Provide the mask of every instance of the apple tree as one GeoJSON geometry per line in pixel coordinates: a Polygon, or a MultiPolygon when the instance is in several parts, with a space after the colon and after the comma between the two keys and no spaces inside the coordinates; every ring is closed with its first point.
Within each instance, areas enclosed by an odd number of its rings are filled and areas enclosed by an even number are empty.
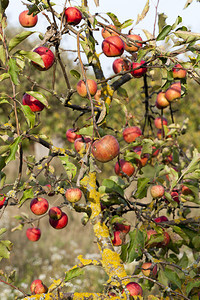
{"type": "MultiPolygon", "coordinates": [[[[199,44],[200,34],[191,32],[183,23],[179,15],[172,25],[167,24],[165,15],[156,13],[153,33],[143,28],[144,39],[133,28],[145,17],[149,9],[149,0],[135,22],[129,19],[121,23],[117,16],[111,12],[106,13],[106,17],[98,13],[92,15],[86,0],[74,7],[67,0],[61,11],[57,11],[50,0],[29,0],[26,5],[27,9],[20,14],[19,21],[23,28],[20,33],[8,38],[6,34],[7,23],[6,10],[9,4],[9,0],[2,0],[0,4],[0,59],[1,63],[0,80],[2,85],[8,81],[11,88],[9,93],[5,91],[0,93],[1,112],[8,112],[2,118],[0,129],[1,144],[0,149],[0,180],[1,197],[0,202],[1,216],[11,206],[21,208],[27,201],[35,217],[18,216],[19,223],[17,227],[31,242],[39,242],[41,234],[39,223],[40,218],[49,218],[49,225],[58,230],[65,230],[68,225],[67,209],[83,215],[81,226],[92,226],[101,258],[100,260],[86,259],[80,255],[78,264],[66,271],[62,278],[55,280],[48,287],[37,277],[32,283],[29,291],[21,291],[21,299],[191,299],[200,299],[200,283],[199,202],[200,154],[192,144],[182,147],[180,140],[187,132],[187,120],[176,121],[176,113],[180,106],[184,106],[184,99],[191,82],[197,86],[200,82],[199,73],[199,44]],[[43,133],[42,115],[44,110],[53,110],[52,101],[61,111],[73,111],[77,116],[66,130],[67,148],[55,145],[51,135],[47,136],[43,133]],[[107,278],[101,293],[75,293],[65,288],[65,283],[82,274],[84,269],[92,265],[105,270],[107,278]],[[38,34],[32,29],[42,13],[50,24],[39,34],[40,44],[33,49],[24,50],[23,44],[31,35],[38,34]],[[77,68],[69,68],[65,63],[65,43],[60,44],[65,36],[73,36],[76,40],[75,48],[77,68]],[[28,150],[34,142],[48,149],[48,155],[38,160],[33,156],[29,155],[28,150]],[[101,62],[101,56],[116,59],[110,64],[114,74],[106,78],[101,62]],[[58,206],[51,207],[44,195],[53,196],[60,195],[62,200],[58,206]],[[12,161],[16,162],[15,176],[14,180],[7,175],[7,168],[12,161]],[[52,165],[55,159],[64,167],[65,173],[60,175],[52,165]],[[35,72],[46,74],[41,83],[34,78],[35,72]],[[65,80],[61,90],[56,87],[61,77],[65,80]],[[136,99],[141,108],[129,109],[136,99]],[[131,88],[133,82],[139,82],[140,89],[131,88]],[[126,266],[133,263],[133,273],[128,272],[126,266]],[[45,180],[44,186],[41,174],[45,180]]],[[[0,228],[0,259],[8,259],[14,245],[5,237],[6,228],[0,228]]],[[[0,279],[3,283],[10,285],[9,281],[0,279]]],[[[186,8],[193,1],[187,1],[186,8]]],[[[19,290],[13,282],[12,287],[19,290]]],[[[97,7],[99,1],[95,0],[97,7]]]]}

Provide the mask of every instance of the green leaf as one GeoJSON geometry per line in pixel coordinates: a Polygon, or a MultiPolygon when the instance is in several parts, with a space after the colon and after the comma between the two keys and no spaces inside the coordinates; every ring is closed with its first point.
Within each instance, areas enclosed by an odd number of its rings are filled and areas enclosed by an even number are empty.
{"type": "Polygon", "coordinates": [[[78,134],[92,136],[94,132],[94,128],[92,124],[91,126],[87,126],[86,128],[86,126],[82,128],[78,131],[78,134]]]}
{"type": "Polygon", "coordinates": [[[8,230],[5,228],[1,228],[0,231],[0,236],[6,232],[8,230]]]}
{"type": "Polygon", "coordinates": [[[12,81],[15,85],[18,85],[19,84],[18,75],[19,69],[16,63],[16,60],[11,58],[10,58],[8,62],[9,70],[8,68],[8,73],[10,74],[12,81]]]}
{"type": "Polygon", "coordinates": [[[31,129],[32,128],[33,128],[35,124],[35,114],[28,105],[21,105],[21,107],[27,122],[31,129]]]}
{"type": "MultiPolygon", "coordinates": [[[[6,157],[2,156],[0,156],[0,170],[2,170],[6,165],[5,160],[6,162],[6,157]]],[[[5,174],[1,172],[0,174],[5,174]]]]}
{"type": "Polygon", "coordinates": [[[22,196],[19,201],[19,207],[21,207],[24,203],[26,200],[34,198],[34,195],[33,188],[29,188],[31,189],[28,189],[24,191],[22,196]]]}
{"type": "Polygon", "coordinates": [[[22,138],[20,137],[22,136],[20,136],[16,138],[14,142],[10,145],[10,152],[5,161],[7,163],[8,163],[13,160],[15,159],[15,155],[18,149],[19,143],[21,143],[22,138]]]}
{"type": "Polygon", "coordinates": [[[177,30],[177,31],[174,32],[174,33],[177,37],[181,38],[186,42],[184,43],[189,43],[194,42],[198,40],[200,40],[200,35],[199,33],[195,33],[188,31],[177,30]]]}
{"type": "Polygon", "coordinates": [[[0,81],[2,81],[11,77],[10,76],[8,73],[4,73],[0,75],[0,81]]]}
{"type": "Polygon", "coordinates": [[[14,48],[24,40],[35,32],[36,31],[25,31],[21,32],[22,33],[16,35],[15,37],[11,39],[8,46],[8,50],[10,51],[14,48]]]}
{"type": "Polygon", "coordinates": [[[102,183],[103,184],[101,185],[106,187],[105,192],[110,193],[112,192],[120,194],[123,198],[124,194],[124,191],[123,190],[117,183],[110,179],[104,179],[102,183]]]}
{"type": "Polygon", "coordinates": [[[157,39],[157,41],[164,40],[167,35],[168,35],[172,28],[172,26],[170,25],[166,25],[162,30],[157,37],[156,41],[157,39]]]}
{"type": "Polygon", "coordinates": [[[75,77],[75,78],[79,80],[81,76],[79,72],[73,69],[71,71],[70,69],[70,74],[75,77]]]}
{"type": "Polygon", "coordinates": [[[147,190],[150,184],[149,181],[151,180],[148,178],[139,178],[137,182],[137,189],[135,194],[134,195],[135,198],[137,198],[141,199],[147,196],[147,190]]]}
{"type": "Polygon", "coordinates": [[[108,12],[107,14],[110,18],[115,26],[120,28],[122,24],[119,22],[118,18],[114,13],[108,12]]]}
{"type": "Polygon", "coordinates": [[[120,29],[123,29],[128,27],[132,25],[133,24],[133,20],[131,19],[129,19],[125,21],[121,24],[120,29]]]}
{"type": "Polygon", "coordinates": [[[165,268],[164,273],[168,279],[169,279],[171,283],[175,284],[180,290],[181,288],[181,281],[176,272],[174,272],[174,270],[167,268],[165,268]]]}
{"type": "Polygon", "coordinates": [[[189,295],[192,289],[196,287],[196,288],[200,287],[200,280],[194,281],[194,280],[191,282],[187,283],[186,289],[187,297],[189,295]]]}
{"type": "Polygon", "coordinates": [[[45,67],[44,64],[42,57],[37,53],[36,52],[30,51],[29,51],[20,50],[16,52],[17,54],[29,59],[34,62],[41,66],[41,67],[45,67]]]}
{"type": "Polygon", "coordinates": [[[163,28],[167,25],[166,22],[167,16],[163,13],[159,14],[158,15],[158,20],[159,34],[161,32],[163,28]]]}
{"type": "Polygon", "coordinates": [[[173,226],[172,227],[174,232],[176,232],[180,237],[184,239],[187,244],[189,244],[190,240],[186,233],[179,227],[175,225],[173,226]]]}
{"type": "Polygon", "coordinates": [[[189,260],[185,252],[184,252],[182,257],[179,259],[177,264],[184,269],[187,268],[188,264],[189,264],[189,260]]]}
{"type": "Polygon", "coordinates": [[[1,46],[0,44],[0,59],[4,65],[6,62],[6,54],[5,49],[2,44],[1,46]]]}
{"type": "Polygon", "coordinates": [[[177,26],[179,24],[182,22],[182,17],[178,16],[175,22],[172,26],[172,30],[174,30],[177,26]]]}
{"type": "Polygon", "coordinates": [[[26,91],[26,93],[32,96],[38,100],[47,107],[49,106],[45,95],[41,93],[33,91],[26,91]]]}
{"type": "Polygon", "coordinates": [[[66,273],[64,281],[66,282],[83,274],[84,274],[84,272],[81,268],[77,267],[73,269],[72,269],[67,272],[66,273]]]}
{"type": "Polygon", "coordinates": [[[182,170],[182,176],[183,178],[186,174],[191,173],[198,169],[199,169],[200,157],[200,153],[199,153],[195,151],[194,152],[194,156],[192,160],[186,169],[182,170]]]}
{"type": "Polygon", "coordinates": [[[2,145],[4,146],[0,146],[0,155],[1,155],[6,152],[10,149],[10,146],[8,145],[2,145]]]}
{"type": "Polygon", "coordinates": [[[147,0],[147,1],[143,10],[141,14],[138,14],[137,18],[136,25],[141,21],[144,19],[147,14],[149,10],[149,0],[147,0]]]}
{"type": "Polygon", "coordinates": [[[10,256],[10,252],[12,248],[13,244],[8,240],[3,240],[1,241],[0,242],[0,261],[3,257],[4,258],[8,259],[10,256]]]}
{"type": "Polygon", "coordinates": [[[127,251],[128,255],[128,263],[130,263],[134,261],[134,260],[139,258],[143,255],[142,250],[144,247],[145,242],[145,238],[143,232],[138,229],[134,229],[133,231],[129,232],[130,239],[130,243],[127,251]]]}
{"type": "Polygon", "coordinates": [[[195,249],[199,251],[200,249],[200,240],[198,235],[196,236],[192,239],[192,243],[195,249]]]}
{"type": "Polygon", "coordinates": [[[127,89],[125,89],[121,87],[120,86],[117,90],[117,94],[121,97],[126,100],[128,99],[128,94],[126,90],[127,89]]]}
{"type": "Polygon", "coordinates": [[[69,160],[68,156],[58,156],[62,163],[64,167],[66,172],[69,179],[70,180],[71,180],[76,176],[77,168],[73,163],[69,162],[69,160]]]}

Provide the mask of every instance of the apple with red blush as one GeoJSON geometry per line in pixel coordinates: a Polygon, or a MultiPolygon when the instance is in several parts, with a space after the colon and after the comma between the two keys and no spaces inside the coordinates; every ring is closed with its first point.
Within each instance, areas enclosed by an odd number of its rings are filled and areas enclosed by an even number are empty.
{"type": "Polygon", "coordinates": [[[102,45],[102,50],[104,54],[108,57],[112,57],[121,56],[123,54],[124,50],[124,43],[122,39],[118,36],[110,36],[103,40],[102,45]]]}
{"type": "Polygon", "coordinates": [[[123,138],[125,142],[130,143],[135,141],[136,139],[137,138],[142,135],[142,133],[141,129],[137,126],[132,126],[130,127],[126,127],[123,131],[123,138]]]}
{"type": "Polygon", "coordinates": [[[150,190],[150,195],[151,193],[152,198],[156,199],[161,198],[164,196],[165,190],[163,186],[161,185],[153,185],[150,190]]]}
{"type": "MultiPolygon", "coordinates": [[[[88,96],[86,84],[83,80],[80,80],[77,85],[76,88],[78,93],[81,97],[86,98],[88,96]]],[[[97,90],[97,84],[95,80],[91,79],[87,79],[87,84],[90,95],[93,96],[96,94],[97,90]]]]}
{"type": "Polygon", "coordinates": [[[129,61],[127,59],[123,58],[118,58],[114,60],[112,67],[115,74],[117,74],[121,72],[129,70],[129,61]]]}
{"type": "Polygon", "coordinates": [[[37,215],[41,215],[47,212],[49,205],[48,201],[45,198],[41,197],[37,197],[33,199],[32,199],[30,204],[30,208],[33,213],[37,215]]]}
{"type": "Polygon", "coordinates": [[[6,197],[2,194],[0,194],[0,209],[4,206],[5,206],[6,197]]]}
{"type": "Polygon", "coordinates": [[[130,72],[133,77],[138,78],[142,77],[147,71],[147,68],[144,66],[141,65],[144,65],[145,63],[144,59],[143,61],[142,59],[141,62],[134,62],[130,63],[129,68],[129,69],[133,71],[130,72]],[[141,66],[142,66],[143,67],[139,68],[141,66]]]}
{"type": "Polygon", "coordinates": [[[75,143],[74,142],[77,138],[81,138],[82,136],[80,134],[76,134],[75,130],[72,128],[71,128],[67,130],[66,135],[67,140],[71,143],[75,143]]]}
{"type": "Polygon", "coordinates": [[[125,44],[125,50],[129,52],[135,52],[139,50],[142,46],[142,43],[140,43],[142,40],[141,36],[136,34],[131,34],[127,35],[127,38],[129,38],[134,41],[129,41],[126,43],[125,44]]]}
{"type": "Polygon", "coordinates": [[[164,117],[156,117],[154,120],[155,127],[158,129],[162,129],[164,125],[167,126],[168,124],[168,122],[166,118],[164,117]]]}
{"type": "Polygon", "coordinates": [[[30,288],[31,292],[33,295],[47,293],[48,289],[46,285],[43,285],[45,284],[41,281],[43,280],[37,279],[35,280],[31,283],[31,284],[30,288]]]}
{"type": "Polygon", "coordinates": [[[105,136],[95,141],[92,145],[92,153],[95,159],[103,163],[113,160],[115,157],[119,155],[119,151],[120,149],[119,144],[117,140],[114,136],[110,135],[105,135],[105,136]]]}
{"type": "Polygon", "coordinates": [[[141,269],[144,276],[149,277],[156,277],[157,273],[157,266],[155,263],[154,265],[150,262],[146,262],[142,264],[141,269]]]}
{"type": "Polygon", "coordinates": [[[170,85],[168,89],[166,90],[165,95],[166,98],[168,102],[171,102],[177,99],[181,98],[181,85],[180,81],[178,82],[176,82],[170,85]]]}
{"type": "Polygon", "coordinates": [[[68,188],[65,193],[65,196],[68,201],[72,203],[76,203],[76,202],[80,201],[80,200],[82,196],[82,191],[78,188],[68,188]]]}
{"type": "Polygon", "coordinates": [[[52,51],[48,48],[43,46],[40,46],[35,49],[32,51],[40,55],[43,61],[44,65],[44,67],[41,66],[33,61],[32,60],[32,65],[36,68],[41,71],[45,71],[51,68],[54,63],[55,59],[55,57],[52,51]]]}
{"type": "Polygon", "coordinates": [[[57,220],[52,218],[49,218],[49,222],[51,226],[55,229],[62,229],[67,226],[68,222],[68,217],[66,213],[62,212],[61,218],[57,220]]]}
{"type": "Polygon", "coordinates": [[[26,93],[23,96],[22,100],[22,104],[25,105],[29,106],[32,112],[38,112],[42,111],[45,107],[45,105],[44,104],[34,97],[26,93]]]}
{"type": "Polygon", "coordinates": [[[138,146],[133,148],[133,152],[135,152],[139,157],[138,159],[136,156],[135,161],[136,163],[140,168],[145,166],[147,163],[149,159],[149,154],[147,153],[142,154],[142,146],[138,146]]]}
{"type": "Polygon", "coordinates": [[[29,10],[25,10],[21,12],[19,16],[19,21],[21,25],[22,26],[26,28],[30,28],[35,26],[36,25],[38,21],[38,17],[37,15],[33,15],[33,13],[31,14],[30,15],[29,10]]]}
{"type": "Polygon", "coordinates": [[[128,177],[129,175],[129,177],[133,175],[135,171],[135,167],[132,164],[132,163],[123,159],[120,159],[117,163],[116,161],[115,167],[115,171],[116,175],[122,176],[123,178],[124,174],[125,173],[128,177]]]}
{"type": "Polygon", "coordinates": [[[34,242],[39,240],[41,236],[41,230],[39,228],[33,227],[31,227],[26,230],[26,235],[29,240],[34,242]]]}
{"type": "Polygon", "coordinates": [[[154,222],[159,223],[165,222],[169,220],[168,219],[166,216],[161,216],[156,218],[155,217],[154,222]]]}
{"type": "Polygon", "coordinates": [[[62,216],[62,210],[58,207],[51,207],[49,210],[48,215],[49,213],[49,218],[53,219],[54,220],[60,220],[62,216]]]}
{"type": "Polygon", "coordinates": [[[125,240],[125,235],[127,235],[123,232],[119,230],[117,232],[117,230],[113,232],[113,237],[112,242],[113,246],[122,246],[120,245],[124,244],[125,240]]]}
{"type": "Polygon", "coordinates": [[[81,22],[82,18],[82,14],[80,10],[75,7],[68,7],[67,9],[66,7],[64,14],[65,14],[66,22],[71,25],[77,25],[81,22]]]}
{"type": "Polygon", "coordinates": [[[177,64],[173,67],[172,72],[174,80],[175,79],[182,79],[186,78],[187,72],[182,66],[181,64],[177,64]]]}
{"type": "Polygon", "coordinates": [[[101,33],[102,37],[105,39],[108,37],[112,36],[116,36],[120,35],[115,31],[111,29],[119,30],[116,26],[111,24],[112,25],[109,25],[104,28],[102,28],[101,33]]]}
{"type": "Polygon", "coordinates": [[[114,227],[115,231],[120,231],[127,234],[130,230],[131,228],[131,226],[127,224],[123,223],[116,222],[115,224],[114,222],[114,227]]]}
{"type": "Polygon", "coordinates": [[[130,295],[134,297],[135,296],[142,296],[143,294],[143,292],[142,288],[138,283],[134,282],[128,282],[130,283],[126,284],[126,289],[129,291],[130,295]]]}
{"type": "Polygon", "coordinates": [[[80,137],[82,138],[78,138],[74,141],[74,145],[76,152],[80,153],[80,152],[84,153],[83,152],[85,153],[87,150],[91,141],[91,138],[89,137],[80,137]]]}
{"type": "Polygon", "coordinates": [[[165,92],[162,91],[157,94],[157,95],[155,104],[158,109],[163,109],[169,106],[170,104],[165,95],[165,92]]]}

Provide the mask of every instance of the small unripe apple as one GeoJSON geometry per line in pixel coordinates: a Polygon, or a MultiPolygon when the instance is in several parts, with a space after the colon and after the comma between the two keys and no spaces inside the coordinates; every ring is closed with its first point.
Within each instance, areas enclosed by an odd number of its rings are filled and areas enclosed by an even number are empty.
{"type": "Polygon", "coordinates": [[[166,216],[161,216],[156,218],[155,217],[154,222],[159,223],[165,222],[169,220],[168,219],[166,216]]]}
{"type": "Polygon", "coordinates": [[[129,225],[127,225],[123,223],[114,223],[114,227],[116,231],[120,231],[127,234],[130,230],[131,226],[129,225]]]}
{"type": "Polygon", "coordinates": [[[124,174],[122,173],[124,173],[128,176],[132,176],[135,170],[135,168],[132,164],[131,162],[127,161],[123,160],[125,159],[120,159],[119,162],[116,162],[115,167],[115,173],[120,176],[124,176],[124,174]]]}
{"type": "Polygon", "coordinates": [[[38,19],[38,16],[37,15],[33,16],[33,14],[28,14],[29,12],[29,10],[24,10],[26,11],[21,12],[19,16],[19,21],[21,25],[22,26],[26,28],[34,27],[37,23],[38,19]]]}
{"type": "Polygon", "coordinates": [[[141,296],[143,295],[143,291],[141,287],[138,283],[134,282],[129,282],[126,286],[127,290],[129,291],[131,296],[135,296],[139,295],[141,296]]]}
{"type": "Polygon", "coordinates": [[[140,35],[132,34],[128,35],[127,37],[135,41],[138,41],[134,43],[132,42],[125,43],[125,50],[129,52],[135,52],[139,50],[142,47],[142,43],[137,42],[140,41],[142,41],[142,37],[141,39],[140,35]],[[130,43],[130,47],[129,45],[130,43]]]}
{"type": "Polygon", "coordinates": [[[67,140],[71,143],[75,143],[74,142],[77,138],[81,138],[81,135],[75,133],[75,132],[73,128],[71,128],[67,130],[66,135],[67,140]]]}
{"type": "Polygon", "coordinates": [[[59,220],[62,216],[62,210],[58,207],[53,207],[51,208],[50,208],[48,213],[50,218],[55,220],[59,220]]]}
{"type": "Polygon", "coordinates": [[[68,7],[65,11],[66,22],[71,25],[77,25],[81,22],[82,18],[82,13],[75,7],[68,7]]]}
{"type": "Polygon", "coordinates": [[[43,103],[42,103],[37,99],[30,95],[26,93],[23,96],[22,100],[22,104],[25,105],[29,106],[31,110],[31,111],[35,112],[39,112],[43,110],[45,107],[43,103]]]}
{"type": "Polygon", "coordinates": [[[175,79],[182,79],[186,77],[187,73],[187,71],[180,65],[182,64],[177,64],[173,67],[172,71],[174,80],[175,79]]]}
{"type": "Polygon", "coordinates": [[[41,235],[41,230],[39,228],[31,227],[32,228],[28,228],[26,231],[26,234],[27,238],[31,241],[38,241],[40,239],[41,235]]]}
{"type": "Polygon", "coordinates": [[[110,135],[106,135],[100,139],[95,141],[92,145],[92,153],[95,158],[96,159],[101,162],[104,163],[109,161],[113,159],[118,155],[119,155],[119,150],[120,150],[118,141],[117,140],[114,136],[110,135]]]}
{"type": "Polygon", "coordinates": [[[156,263],[153,268],[152,266],[152,263],[150,262],[145,262],[147,263],[143,263],[142,267],[141,267],[143,275],[147,277],[151,276],[152,277],[156,277],[157,273],[157,267],[156,263]]]}
{"type": "Polygon", "coordinates": [[[164,196],[165,190],[163,186],[161,185],[156,185],[152,186],[150,190],[151,196],[155,199],[160,198],[164,196]]]}
{"type": "Polygon", "coordinates": [[[45,198],[39,197],[32,199],[30,204],[30,208],[33,213],[37,215],[41,215],[47,212],[49,206],[48,202],[45,198]]]}
{"type": "Polygon", "coordinates": [[[124,50],[124,43],[120,37],[118,36],[110,36],[103,40],[102,45],[102,50],[104,54],[108,57],[112,57],[121,56],[123,54],[124,50]]]}
{"type": "MultiPolygon", "coordinates": [[[[77,85],[76,87],[78,94],[82,97],[86,98],[88,96],[87,91],[86,85],[84,81],[82,80],[80,80],[77,85]]],[[[97,85],[96,81],[91,79],[87,79],[87,83],[89,91],[91,96],[94,96],[96,94],[97,90],[97,85]]]]}
{"type": "Polygon", "coordinates": [[[129,65],[129,69],[132,70],[134,71],[132,71],[130,72],[133,77],[138,78],[142,77],[147,71],[147,68],[145,67],[138,68],[139,67],[145,63],[144,59],[143,61],[142,59],[140,63],[136,62],[133,62],[129,65]],[[137,68],[139,69],[133,70],[134,69],[137,68]]]}
{"type": "Polygon", "coordinates": [[[130,143],[135,141],[137,137],[141,136],[142,134],[142,132],[140,128],[136,126],[132,126],[130,127],[126,127],[123,131],[123,138],[125,142],[130,143]]]}
{"type": "Polygon", "coordinates": [[[181,84],[180,82],[176,82],[172,84],[171,84],[167,90],[166,89],[165,95],[166,99],[170,102],[179,98],[181,98],[181,84]]]}
{"type": "Polygon", "coordinates": [[[156,99],[156,103],[155,104],[157,108],[162,109],[167,107],[167,105],[168,107],[170,103],[169,102],[166,98],[165,96],[165,92],[161,92],[163,91],[159,92],[156,99]]]}
{"type": "Polygon", "coordinates": [[[120,72],[129,70],[129,61],[123,58],[118,58],[114,60],[112,67],[115,74],[120,73],[120,72]]]}
{"type": "Polygon", "coordinates": [[[82,195],[82,191],[78,188],[70,188],[66,190],[65,196],[68,201],[72,203],[76,203],[77,202],[81,199],[82,195]]]}
{"type": "Polygon", "coordinates": [[[37,280],[34,280],[31,284],[30,288],[31,292],[33,295],[38,294],[47,293],[48,289],[43,283],[40,279],[35,279],[37,280]]]}
{"type": "Polygon", "coordinates": [[[89,146],[89,144],[91,141],[92,140],[88,137],[84,137],[86,138],[80,137],[82,138],[77,138],[74,143],[74,145],[76,152],[86,152],[89,146]]]}
{"type": "Polygon", "coordinates": [[[39,70],[41,71],[45,71],[49,69],[53,65],[55,58],[53,53],[49,48],[42,46],[40,46],[32,51],[38,53],[41,57],[44,63],[44,67],[42,67],[36,63],[32,61],[33,66],[39,70]]]}
{"type": "Polygon", "coordinates": [[[164,125],[167,126],[168,124],[168,122],[166,118],[164,117],[157,117],[156,119],[155,117],[154,123],[156,128],[158,129],[162,129],[164,125]]]}
{"type": "Polygon", "coordinates": [[[142,154],[142,146],[136,146],[138,147],[134,147],[133,151],[139,155],[141,157],[139,158],[135,158],[136,164],[137,162],[138,167],[140,167],[140,168],[145,166],[147,163],[149,158],[149,154],[148,153],[142,154]]]}
{"type": "Polygon", "coordinates": [[[2,194],[0,194],[0,209],[3,207],[6,200],[6,197],[2,194]]]}
{"type": "Polygon", "coordinates": [[[56,229],[61,229],[67,226],[68,222],[68,216],[63,212],[62,211],[62,215],[60,219],[59,220],[55,220],[51,218],[49,218],[49,222],[52,227],[56,229]]]}

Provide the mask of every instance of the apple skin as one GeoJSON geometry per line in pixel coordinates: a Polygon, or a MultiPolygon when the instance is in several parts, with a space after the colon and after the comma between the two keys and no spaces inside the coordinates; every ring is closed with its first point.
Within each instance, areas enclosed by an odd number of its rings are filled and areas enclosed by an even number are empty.
{"type": "MultiPolygon", "coordinates": [[[[147,244],[148,242],[150,239],[152,235],[156,235],[157,233],[155,230],[151,229],[146,232],[147,234],[147,244]]],[[[152,243],[146,246],[148,247],[146,248],[151,248],[157,246],[157,243],[152,243]]]]}
{"type": "Polygon", "coordinates": [[[184,185],[182,185],[181,190],[181,194],[186,195],[193,195],[193,191],[186,186],[184,185]]]}
{"type": "Polygon", "coordinates": [[[37,215],[41,215],[47,212],[49,205],[48,201],[45,198],[39,197],[32,199],[30,204],[30,208],[33,213],[37,215]]]}
{"type": "Polygon", "coordinates": [[[154,222],[159,223],[165,222],[169,220],[168,219],[166,216],[161,216],[156,218],[155,217],[154,222]]]}
{"type": "Polygon", "coordinates": [[[81,199],[82,195],[82,191],[78,188],[70,188],[66,190],[65,195],[66,198],[69,202],[74,203],[78,202],[81,199]]]}
{"type": "Polygon", "coordinates": [[[124,242],[125,238],[125,234],[121,231],[114,231],[114,236],[112,240],[113,247],[114,246],[121,246],[124,242]]]}
{"type": "Polygon", "coordinates": [[[49,69],[54,64],[55,58],[54,54],[53,53],[49,48],[42,46],[40,46],[32,51],[38,53],[41,57],[44,63],[44,67],[42,67],[36,63],[32,61],[32,65],[36,68],[41,71],[45,71],[49,69]]]}
{"type": "Polygon", "coordinates": [[[82,136],[78,134],[75,133],[73,128],[71,128],[67,130],[66,135],[67,140],[71,143],[75,143],[74,142],[77,138],[81,138],[82,136]]]}
{"type": "Polygon", "coordinates": [[[143,275],[147,277],[151,276],[152,277],[156,277],[157,273],[157,265],[154,265],[153,269],[151,269],[152,265],[152,263],[150,262],[145,262],[147,263],[143,263],[142,267],[141,267],[143,275]]]}
{"type": "MultiPolygon", "coordinates": [[[[138,78],[142,77],[147,71],[147,68],[145,67],[141,67],[141,68],[134,70],[131,72],[130,72],[133,77],[138,78]]],[[[134,62],[130,63],[129,68],[131,70],[137,68],[145,63],[144,59],[143,61],[142,59],[140,63],[136,62],[134,62]]]]}
{"type": "Polygon", "coordinates": [[[32,294],[35,295],[33,294],[38,294],[47,293],[48,289],[43,283],[40,279],[38,279],[34,280],[31,284],[30,289],[32,294]]]}
{"type": "Polygon", "coordinates": [[[59,220],[62,216],[62,210],[58,207],[53,207],[51,208],[50,208],[48,213],[50,218],[54,220],[59,220]]]}
{"type": "Polygon", "coordinates": [[[126,234],[130,231],[131,227],[132,226],[121,223],[114,223],[114,227],[116,231],[120,231],[126,234]]]}
{"type": "Polygon", "coordinates": [[[32,96],[26,93],[23,96],[22,100],[22,104],[25,105],[29,106],[32,112],[38,112],[42,111],[45,107],[43,103],[42,103],[38,100],[32,96]]]}
{"type": "Polygon", "coordinates": [[[173,201],[177,202],[179,204],[180,203],[179,196],[178,192],[174,191],[171,192],[171,196],[173,200],[173,201]]]}
{"type": "Polygon", "coordinates": [[[157,149],[154,145],[152,148],[152,157],[155,157],[159,154],[160,150],[161,149],[157,149]]]}
{"type": "Polygon", "coordinates": [[[179,98],[181,98],[181,84],[180,82],[176,82],[172,84],[171,84],[169,88],[166,90],[165,95],[166,98],[168,102],[171,102],[179,98]]]}
{"type": "Polygon", "coordinates": [[[136,146],[138,147],[134,147],[133,151],[139,155],[140,156],[140,160],[139,158],[135,158],[136,164],[137,162],[138,167],[140,167],[140,168],[145,166],[147,163],[149,158],[149,154],[145,153],[147,154],[142,154],[142,155],[141,157],[142,150],[142,146],[136,146]]]}
{"type": "MultiPolygon", "coordinates": [[[[82,80],[80,80],[77,85],[76,87],[78,94],[82,97],[86,98],[88,96],[87,91],[86,85],[84,81],[82,80]]],[[[87,83],[89,91],[91,96],[94,96],[96,94],[97,90],[97,85],[96,81],[95,81],[91,79],[87,79],[87,83]]]]}
{"type": "Polygon", "coordinates": [[[77,138],[74,143],[74,145],[76,152],[83,152],[87,151],[87,150],[89,146],[89,142],[90,144],[91,140],[89,137],[84,137],[86,138],[80,137],[82,138],[77,138]]]}
{"type": "Polygon", "coordinates": [[[116,175],[123,176],[124,176],[123,173],[124,173],[128,176],[132,176],[135,171],[135,169],[131,162],[127,161],[123,160],[125,159],[120,159],[119,162],[116,162],[115,167],[115,171],[116,175]]]}
{"type": "MultiPolygon", "coordinates": [[[[139,50],[140,48],[141,46],[142,48],[142,43],[137,42],[133,44],[134,43],[130,43],[133,45],[132,46],[128,46],[125,42],[125,50],[129,52],[135,52],[139,50]]],[[[141,39],[140,35],[132,34],[128,35],[127,37],[135,41],[142,41],[142,37],[141,39]]]]}
{"type": "Polygon", "coordinates": [[[123,58],[118,58],[114,60],[112,67],[115,74],[117,74],[123,71],[125,71],[129,70],[129,61],[123,58]]]}
{"type": "Polygon", "coordinates": [[[116,32],[112,30],[112,28],[116,30],[118,30],[116,26],[111,24],[112,25],[110,25],[106,27],[108,29],[102,28],[101,34],[104,40],[105,39],[108,37],[112,36],[116,36],[120,35],[116,32]]]}
{"type": "Polygon", "coordinates": [[[21,12],[19,16],[19,21],[21,25],[22,26],[26,28],[30,28],[35,26],[36,25],[38,20],[38,16],[37,15],[33,16],[33,14],[28,15],[29,11],[30,10],[26,10],[22,12],[21,12]]]}
{"type": "Polygon", "coordinates": [[[41,235],[41,230],[39,228],[31,227],[33,228],[28,228],[26,231],[26,235],[29,240],[32,241],[38,241],[40,239],[41,235]]]}
{"type": "MultiPolygon", "coordinates": [[[[169,235],[166,231],[163,231],[164,239],[164,241],[158,243],[154,242],[156,243],[152,243],[149,245],[147,245],[147,248],[151,248],[154,247],[159,248],[163,248],[167,246],[168,246],[169,243],[171,239],[169,235]]],[[[149,241],[151,236],[154,235],[158,234],[155,230],[151,229],[147,231],[147,242],[149,241]]]]}
{"type": "Polygon", "coordinates": [[[169,235],[166,231],[163,232],[164,236],[164,241],[163,241],[159,243],[158,243],[157,247],[159,248],[163,248],[167,247],[170,242],[171,239],[169,235]]]}
{"type": "Polygon", "coordinates": [[[142,134],[142,132],[140,128],[136,126],[132,126],[130,127],[126,127],[123,131],[123,138],[125,142],[130,143],[135,141],[137,137],[141,136],[142,134]]]}
{"type": "Polygon", "coordinates": [[[0,199],[3,199],[1,200],[0,201],[0,209],[3,207],[6,200],[6,197],[2,194],[0,194],[0,199]]]}
{"type": "Polygon", "coordinates": [[[156,119],[155,117],[154,123],[156,128],[158,129],[162,129],[164,125],[167,126],[168,124],[168,122],[166,118],[164,117],[157,117],[156,119]]]}
{"type": "Polygon", "coordinates": [[[81,22],[82,18],[82,13],[75,7],[68,7],[65,11],[66,22],[71,25],[77,25],[81,22]]]}
{"type": "Polygon", "coordinates": [[[158,109],[162,109],[168,107],[170,104],[168,100],[167,100],[165,96],[165,92],[162,91],[158,93],[157,96],[155,104],[158,109]]]}
{"type": "Polygon", "coordinates": [[[161,185],[156,185],[152,186],[150,190],[151,196],[155,199],[160,198],[164,196],[165,190],[163,186],[161,185]]]}
{"type": "Polygon", "coordinates": [[[62,215],[60,219],[59,220],[55,220],[51,218],[49,218],[49,222],[52,227],[56,229],[61,229],[67,226],[68,222],[68,216],[63,212],[62,211],[62,215]]]}
{"type": "Polygon", "coordinates": [[[182,64],[177,64],[173,67],[172,71],[174,80],[175,79],[181,79],[186,78],[187,72],[181,65],[182,64]]]}
{"type": "Polygon", "coordinates": [[[118,36],[110,36],[103,40],[102,45],[102,50],[104,54],[108,57],[112,57],[121,56],[123,54],[124,50],[124,43],[120,37],[118,36]]]}
{"type": "Polygon", "coordinates": [[[110,135],[106,135],[100,139],[95,141],[92,145],[92,153],[95,158],[96,159],[101,162],[104,163],[112,160],[117,156],[119,155],[119,151],[120,149],[119,144],[117,140],[114,136],[110,135]]]}
{"type": "Polygon", "coordinates": [[[141,296],[143,295],[143,291],[141,287],[138,283],[134,282],[129,282],[126,286],[127,290],[129,291],[131,296],[135,296],[139,295],[141,296]]]}

